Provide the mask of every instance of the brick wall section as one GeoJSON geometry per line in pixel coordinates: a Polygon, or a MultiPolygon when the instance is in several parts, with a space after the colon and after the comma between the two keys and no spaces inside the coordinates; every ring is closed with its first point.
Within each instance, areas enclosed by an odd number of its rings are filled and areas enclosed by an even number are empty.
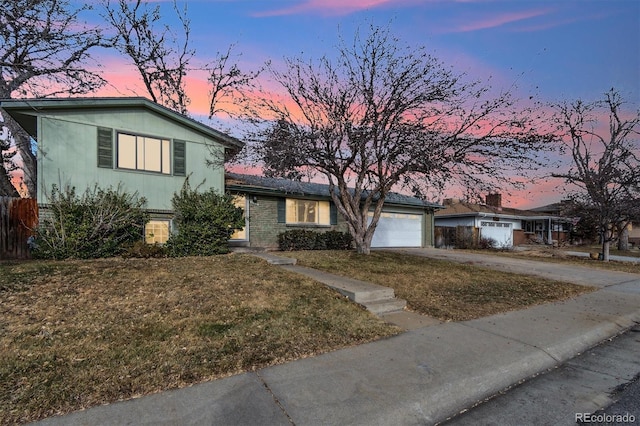
{"type": "Polygon", "coordinates": [[[249,231],[250,247],[257,247],[274,249],[278,247],[278,234],[293,229],[307,229],[319,232],[325,232],[331,230],[335,230],[343,232],[348,232],[348,228],[342,217],[338,214],[338,224],[333,226],[317,226],[289,225],[277,222],[277,207],[278,197],[257,196],[257,204],[252,201],[252,196],[248,195],[250,200],[248,204],[249,208],[249,231]]]}

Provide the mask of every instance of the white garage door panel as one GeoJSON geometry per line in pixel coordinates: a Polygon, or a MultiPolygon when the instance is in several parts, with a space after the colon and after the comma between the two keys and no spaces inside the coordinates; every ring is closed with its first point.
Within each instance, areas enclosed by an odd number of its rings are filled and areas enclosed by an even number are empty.
{"type": "Polygon", "coordinates": [[[512,235],[513,235],[512,228],[512,224],[504,222],[485,222],[481,222],[480,235],[483,238],[490,238],[496,241],[497,247],[508,247],[512,246],[513,242],[512,235]]]}
{"type": "Polygon", "coordinates": [[[372,240],[372,247],[422,247],[422,215],[416,214],[397,213],[383,212],[380,218],[372,240]]]}

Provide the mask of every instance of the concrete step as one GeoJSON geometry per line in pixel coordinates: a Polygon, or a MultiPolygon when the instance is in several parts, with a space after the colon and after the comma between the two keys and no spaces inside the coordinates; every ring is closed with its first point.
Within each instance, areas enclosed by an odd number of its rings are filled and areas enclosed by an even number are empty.
{"type": "Polygon", "coordinates": [[[390,288],[378,288],[370,290],[358,290],[354,291],[354,289],[333,287],[353,301],[360,304],[366,305],[369,303],[374,303],[378,301],[394,299],[395,297],[394,290],[390,288]]]}
{"type": "Polygon", "coordinates": [[[362,304],[372,301],[384,299],[392,299],[395,297],[393,289],[375,284],[357,280],[324,272],[310,268],[296,265],[297,266],[284,266],[287,270],[305,275],[314,279],[336,290],[347,297],[354,302],[362,304]]]}
{"type": "Polygon", "coordinates": [[[365,303],[362,303],[369,311],[377,315],[386,314],[388,313],[402,311],[406,305],[406,300],[394,298],[390,299],[378,300],[365,303]]]}
{"type": "MultiPolygon", "coordinates": [[[[371,312],[377,315],[384,313],[402,311],[406,305],[406,301],[401,299],[396,299],[395,294],[393,289],[375,284],[340,276],[309,268],[292,264],[280,264],[285,269],[308,276],[320,282],[337,291],[351,300],[366,307],[371,312]]],[[[259,254],[254,255],[265,258],[259,254]]],[[[273,255],[269,255],[273,257],[280,257],[273,255]]]]}

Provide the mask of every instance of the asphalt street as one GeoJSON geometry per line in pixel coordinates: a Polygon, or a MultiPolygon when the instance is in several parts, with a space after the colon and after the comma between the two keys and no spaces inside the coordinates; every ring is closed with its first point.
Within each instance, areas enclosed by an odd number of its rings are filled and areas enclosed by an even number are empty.
{"type": "MultiPolygon", "coordinates": [[[[622,420],[624,420],[624,416],[634,416],[635,424],[639,424],[640,424],[640,371],[634,380],[621,386],[615,393],[614,396],[617,401],[616,402],[600,412],[594,413],[597,415],[603,414],[608,417],[604,418],[620,418],[612,416],[623,416],[622,420]]],[[[605,422],[601,422],[600,424],[608,424],[605,422]]]]}
{"type": "Polygon", "coordinates": [[[580,424],[599,425],[640,425],[640,358],[640,326],[635,326],[624,333],[599,345],[568,361],[562,365],[528,380],[478,404],[442,424],[449,426],[474,425],[572,425],[580,424]],[[577,413],[571,408],[576,400],[588,400],[596,406],[604,408],[590,412],[577,413]]]}

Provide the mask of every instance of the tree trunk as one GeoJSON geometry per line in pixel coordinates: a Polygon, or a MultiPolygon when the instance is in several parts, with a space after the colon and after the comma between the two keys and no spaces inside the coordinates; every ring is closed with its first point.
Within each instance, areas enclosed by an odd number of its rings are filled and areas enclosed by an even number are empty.
{"type": "Polygon", "coordinates": [[[624,251],[628,251],[629,249],[629,233],[628,226],[626,226],[622,231],[618,233],[618,241],[617,246],[618,250],[624,251]]]}
{"type": "Polygon", "coordinates": [[[4,164],[0,164],[0,196],[18,197],[20,196],[18,192],[11,182],[11,179],[4,166],[4,164]]]}
{"type": "Polygon", "coordinates": [[[607,262],[609,261],[610,253],[610,242],[609,238],[605,238],[603,242],[602,251],[602,261],[607,262]]]}
{"type": "Polygon", "coordinates": [[[370,243],[371,245],[370,239],[367,239],[366,230],[358,230],[354,236],[354,241],[356,248],[357,253],[366,255],[370,254],[370,243]]]}
{"type": "Polygon", "coordinates": [[[364,244],[360,245],[356,244],[356,250],[358,254],[369,255],[370,253],[370,246],[368,246],[364,244]]]}
{"type": "Polygon", "coordinates": [[[33,198],[37,198],[37,160],[31,142],[31,138],[20,126],[14,119],[6,114],[4,116],[5,122],[11,133],[15,141],[16,148],[21,158],[20,168],[22,169],[24,182],[28,193],[28,197],[33,198]]]}

